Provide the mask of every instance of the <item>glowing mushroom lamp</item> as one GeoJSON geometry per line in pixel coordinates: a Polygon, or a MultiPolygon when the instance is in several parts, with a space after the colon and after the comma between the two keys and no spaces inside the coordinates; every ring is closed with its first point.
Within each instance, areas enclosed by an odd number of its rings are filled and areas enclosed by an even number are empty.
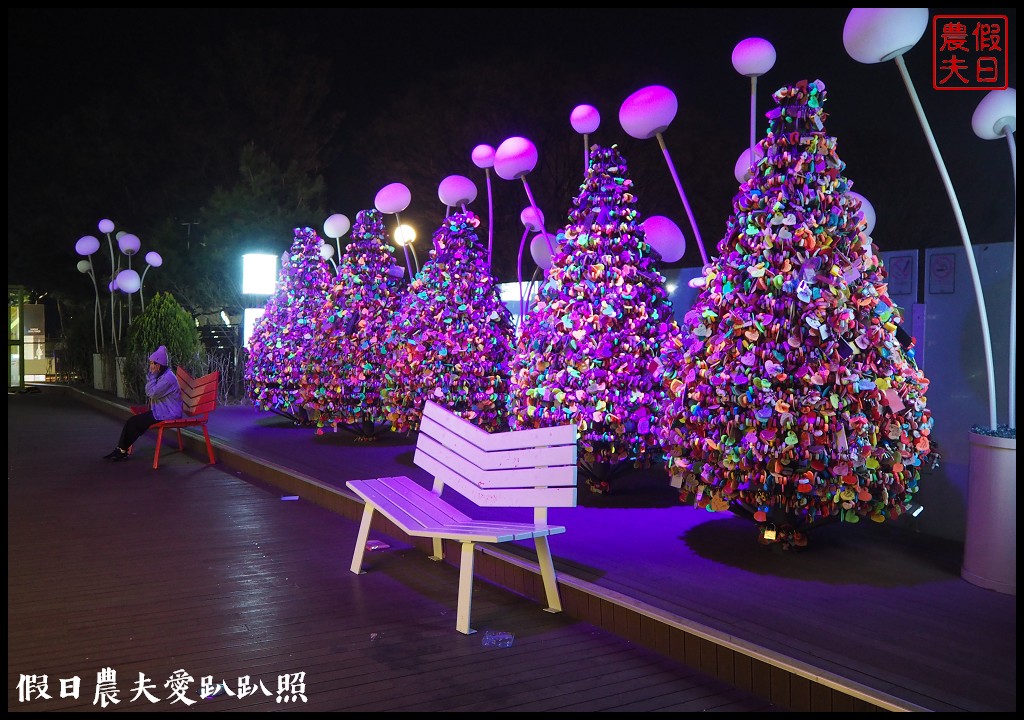
{"type": "MultiPolygon", "coordinates": [[[[116,271],[116,267],[113,246],[113,241],[110,234],[113,232],[115,226],[112,220],[106,219],[101,219],[98,224],[98,229],[106,236],[108,243],[108,248],[110,253],[111,271],[112,276],[116,271]]],[[[108,285],[110,296],[111,332],[111,337],[115,350],[115,356],[120,355],[117,340],[118,340],[115,320],[114,301],[114,294],[116,286],[112,278],[108,285]]]]}
{"type": "Polygon", "coordinates": [[[94,336],[96,352],[99,353],[101,348],[104,345],[102,327],[99,292],[91,256],[100,248],[100,241],[94,236],[88,235],[80,238],[76,243],[76,253],[87,258],[78,262],[77,268],[79,272],[89,275],[94,286],[95,297],[94,316],[94,336]]]}
{"type": "MultiPolygon", "coordinates": [[[[972,129],[979,138],[989,140],[1005,137],[1008,143],[1011,161],[1012,174],[1014,181],[1014,198],[1016,194],[1016,170],[1014,133],[1016,128],[1016,97],[1015,88],[1001,89],[988,92],[979,103],[972,118],[972,129]]],[[[1015,391],[1016,299],[1016,215],[1014,215],[1013,254],[1011,277],[1009,355],[1009,403],[1008,422],[1009,426],[1015,428],[1015,391]]]]}
{"type": "Polygon", "coordinates": [[[475,184],[467,177],[460,175],[450,175],[441,181],[438,188],[438,196],[440,200],[446,207],[445,217],[449,216],[452,207],[460,207],[464,213],[467,205],[477,198],[477,189],[475,184]]]}
{"type": "MultiPolygon", "coordinates": [[[[523,254],[529,232],[539,233],[536,237],[541,237],[548,243],[544,229],[544,217],[542,212],[534,206],[529,206],[522,211],[520,219],[525,228],[520,245],[517,263],[517,275],[520,297],[520,324],[524,316],[526,300],[524,296],[522,268],[523,254]]],[[[550,262],[551,249],[549,244],[548,250],[549,266],[550,262]]],[[[533,246],[531,242],[531,255],[533,255],[533,246]]]]}
{"type": "Polygon", "coordinates": [[[495,155],[495,170],[502,179],[508,180],[521,179],[528,199],[536,218],[540,218],[543,225],[543,215],[536,203],[526,177],[536,166],[538,159],[538,154],[535,145],[527,139],[522,137],[512,137],[505,140],[497,149],[495,155]]]}
{"type": "Polygon", "coordinates": [[[738,158],[734,167],[734,176],[737,182],[741,184],[746,182],[756,174],[756,170],[757,164],[764,158],[764,152],[758,144],[751,148],[745,149],[738,158]],[[750,160],[753,154],[754,161],[750,160]]]}
{"type": "MultiPolygon", "coordinates": [[[[532,228],[543,233],[543,215],[536,203],[526,177],[536,166],[538,159],[537,149],[531,141],[523,137],[515,136],[507,139],[500,144],[495,154],[495,170],[502,179],[508,180],[521,179],[530,204],[529,208],[531,212],[521,214],[521,218],[528,231],[532,228]]],[[[522,258],[526,237],[525,232],[520,246],[517,272],[522,297],[522,258]]],[[[549,234],[544,233],[545,240],[548,244],[549,253],[554,253],[549,234]]]]}
{"type": "MultiPolygon", "coordinates": [[[[335,239],[337,250],[338,261],[334,263],[337,270],[337,262],[340,262],[342,254],[340,243],[340,238],[348,232],[351,226],[349,218],[343,214],[337,213],[329,216],[324,223],[324,231],[326,236],[335,239]]],[[[325,259],[330,259],[332,256],[325,256],[325,259]]]]}
{"type": "Polygon", "coordinates": [[[902,56],[915,46],[924,34],[929,24],[929,8],[853,8],[848,15],[843,32],[843,42],[848,53],[854,60],[866,64],[875,64],[894,60],[903,79],[911,101],[918,117],[950,201],[965,251],[976,296],[983,338],[989,397],[989,423],[994,432],[997,428],[997,413],[992,342],[984,296],[973,248],[960,205],[945,165],[902,56]]]}
{"type": "Polygon", "coordinates": [[[128,322],[131,323],[132,312],[131,295],[139,290],[141,286],[141,279],[137,272],[131,269],[131,258],[139,251],[141,243],[136,235],[129,233],[118,234],[117,240],[119,249],[128,258],[127,269],[122,271],[118,275],[117,287],[128,295],[128,322]],[[129,287],[134,288],[129,291],[129,287]],[[122,274],[124,277],[122,282],[122,274]]]}
{"type": "Polygon", "coordinates": [[[145,256],[147,266],[141,275],[139,292],[140,296],[140,302],[143,313],[144,311],[144,299],[142,289],[144,286],[144,280],[150,268],[155,267],[160,267],[163,261],[161,255],[154,251],[150,251],[145,256]]]}
{"type": "MultiPolygon", "coordinates": [[[[375,197],[375,209],[384,214],[392,214],[396,216],[397,226],[401,227],[400,213],[409,207],[411,200],[411,192],[407,186],[399,182],[395,182],[386,186],[379,191],[375,197]]],[[[394,239],[403,249],[405,253],[406,263],[410,278],[414,277],[409,258],[409,244],[399,240],[396,226],[396,233],[394,239]]],[[[418,274],[419,268],[418,259],[416,265],[418,274]]]]}
{"type": "Polygon", "coordinates": [[[394,231],[394,238],[395,242],[404,248],[407,247],[411,250],[417,274],[420,272],[420,268],[413,244],[417,236],[415,230],[412,226],[405,224],[399,224],[394,231]]]}
{"type": "Polygon", "coordinates": [[[669,263],[677,262],[684,256],[686,244],[684,234],[675,222],[664,216],[652,216],[644,220],[641,225],[644,231],[646,241],[661,257],[664,262],[669,263]]]}
{"type": "Polygon", "coordinates": [[[486,144],[480,144],[474,148],[471,155],[473,163],[479,168],[484,169],[488,199],[488,266],[489,270],[491,266],[493,247],[493,199],[490,175],[490,168],[494,166],[495,149],[491,146],[486,144]]]}
{"type": "Polygon", "coordinates": [[[574,130],[583,136],[584,154],[584,175],[586,175],[589,157],[589,134],[595,132],[598,128],[600,124],[600,114],[596,107],[584,104],[576,107],[570,114],[570,122],[574,130]]]}
{"type": "Polygon", "coordinates": [[[673,92],[662,86],[653,85],[640,89],[628,97],[620,107],[619,118],[621,126],[626,133],[637,139],[657,138],[688,217],[699,248],[703,264],[707,265],[708,259],[695,219],[672,162],[663,138],[662,133],[672,122],[678,109],[678,102],[673,92]]]}
{"type": "Polygon", "coordinates": [[[552,264],[552,245],[557,250],[559,245],[551,240],[553,236],[544,230],[535,234],[530,243],[531,256],[537,266],[533,273],[524,298],[521,291],[521,309],[520,326],[525,317],[526,309],[531,304],[533,292],[538,286],[536,279],[538,271],[542,271],[546,274],[552,264]]]}
{"type": "Polygon", "coordinates": [[[870,236],[876,224],[876,216],[874,208],[864,195],[850,190],[847,195],[857,200],[860,204],[860,211],[863,216],[866,225],[863,231],[865,235],[870,236]]]}
{"type": "Polygon", "coordinates": [[[323,242],[320,247],[319,252],[320,255],[324,260],[329,261],[334,268],[337,275],[338,270],[338,265],[334,259],[335,251],[335,247],[329,243],[323,242]]]}
{"type": "Polygon", "coordinates": [[[776,52],[774,46],[767,40],[757,37],[751,37],[742,41],[735,46],[732,55],[732,63],[735,69],[739,74],[750,77],[751,84],[750,107],[750,155],[755,156],[756,136],[756,88],[757,78],[770,70],[776,62],[776,52]]]}

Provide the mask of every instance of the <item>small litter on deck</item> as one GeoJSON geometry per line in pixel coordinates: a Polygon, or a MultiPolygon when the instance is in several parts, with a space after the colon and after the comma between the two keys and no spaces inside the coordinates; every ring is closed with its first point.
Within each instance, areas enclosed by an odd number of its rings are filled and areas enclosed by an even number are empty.
{"type": "Polygon", "coordinates": [[[482,645],[485,647],[507,648],[513,646],[514,634],[509,632],[495,631],[485,631],[482,640],[482,645]]]}
{"type": "Polygon", "coordinates": [[[202,697],[202,699],[211,699],[215,697],[221,693],[225,689],[222,684],[217,684],[208,694],[202,697]]]}
{"type": "Polygon", "coordinates": [[[391,546],[383,541],[377,540],[368,540],[365,546],[367,551],[371,551],[387,549],[391,546]]]}
{"type": "Polygon", "coordinates": [[[299,500],[299,496],[297,495],[292,495],[288,496],[282,496],[281,499],[283,501],[288,501],[299,500]]]}

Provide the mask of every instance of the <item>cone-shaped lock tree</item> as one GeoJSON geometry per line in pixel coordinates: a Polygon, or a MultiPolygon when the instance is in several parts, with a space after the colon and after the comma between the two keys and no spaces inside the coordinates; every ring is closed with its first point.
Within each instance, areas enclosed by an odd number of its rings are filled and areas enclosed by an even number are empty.
{"type": "Polygon", "coordinates": [[[836,151],[836,140],[825,132],[825,84],[806,81],[777,90],[756,173],[739,188],[716,259],[704,268],[702,290],[682,322],[683,344],[662,358],[671,381],[671,402],[659,428],[669,471],[684,500],[712,511],[729,509],[756,521],[759,542],[790,547],[807,545],[806,531],[823,521],[897,518],[913,501],[923,469],[938,458],[929,438],[933,422],[924,397],[929,383],[914,361],[913,340],[901,329],[902,314],[888,297],[885,268],[864,231],[866,224],[836,151]]]}
{"type": "Polygon", "coordinates": [[[646,241],[625,159],[616,147],[593,146],[589,152],[587,174],[563,230],[552,241],[551,266],[517,340],[512,366],[512,386],[509,406],[514,428],[547,427],[576,422],[580,435],[579,467],[593,492],[607,493],[616,472],[627,466],[647,466],[663,458],[655,428],[666,394],[660,359],[662,344],[678,336],[679,330],[658,264],[660,257],[646,241]]]}
{"type": "Polygon", "coordinates": [[[381,393],[386,352],[385,341],[399,306],[404,274],[395,271],[394,248],[389,244],[382,214],[374,209],[359,211],[352,227],[345,253],[339,264],[336,282],[316,318],[313,342],[306,356],[306,370],[303,382],[305,405],[320,434],[326,427],[346,429],[362,440],[375,439],[388,424],[381,393]]]}
{"type": "Polygon", "coordinates": [[[425,400],[430,399],[489,432],[508,430],[508,374],[514,333],[511,314],[500,298],[500,290],[488,267],[487,248],[478,238],[479,219],[469,210],[448,215],[434,234],[430,257],[405,291],[385,346],[384,401],[394,432],[408,432],[418,430],[425,400]]]}
{"type": "Polygon", "coordinates": [[[313,341],[315,329],[314,320],[326,301],[332,278],[320,251],[322,240],[314,229],[295,228],[293,243],[284,256],[276,290],[265,306],[265,311],[255,326],[250,339],[246,364],[246,394],[258,410],[275,412],[291,418],[298,423],[305,423],[308,419],[303,403],[302,393],[305,355],[313,341]]]}

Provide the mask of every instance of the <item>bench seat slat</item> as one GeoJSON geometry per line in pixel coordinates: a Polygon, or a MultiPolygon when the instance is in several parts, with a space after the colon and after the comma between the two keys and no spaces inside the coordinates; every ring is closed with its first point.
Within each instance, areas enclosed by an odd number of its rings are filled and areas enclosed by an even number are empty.
{"type": "Polygon", "coordinates": [[[348,481],[346,485],[366,501],[374,504],[390,519],[405,530],[410,531],[436,530],[452,524],[470,521],[469,517],[458,511],[429,490],[404,477],[354,481],[348,481]]]}
{"type": "Polygon", "coordinates": [[[208,419],[205,414],[201,417],[192,416],[160,421],[150,427],[162,427],[166,428],[183,427],[193,427],[202,425],[206,423],[208,419]]]}

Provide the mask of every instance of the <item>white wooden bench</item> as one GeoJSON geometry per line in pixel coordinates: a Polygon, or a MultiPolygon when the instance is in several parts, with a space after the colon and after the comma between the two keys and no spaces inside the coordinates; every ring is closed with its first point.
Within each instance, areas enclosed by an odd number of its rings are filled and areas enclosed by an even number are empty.
{"type": "Polygon", "coordinates": [[[405,476],[349,481],[345,484],[365,502],[350,570],[361,575],[364,553],[374,512],[381,513],[411,537],[432,537],[434,561],[443,560],[444,539],[461,542],[460,570],[456,629],[463,634],[473,634],[470,624],[475,544],[534,539],[549,612],[560,612],[562,608],[547,536],[565,532],[565,526],[548,524],[547,508],[577,506],[577,426],[573,424],[549,428],[490,433],[429,400],[424,407],[413,462],[433,475],[433,485],[429,489],[405,476]],[[533,508],[533,523],[474,518],[440,498],[446,485],[480,507],[533,508]]]}

